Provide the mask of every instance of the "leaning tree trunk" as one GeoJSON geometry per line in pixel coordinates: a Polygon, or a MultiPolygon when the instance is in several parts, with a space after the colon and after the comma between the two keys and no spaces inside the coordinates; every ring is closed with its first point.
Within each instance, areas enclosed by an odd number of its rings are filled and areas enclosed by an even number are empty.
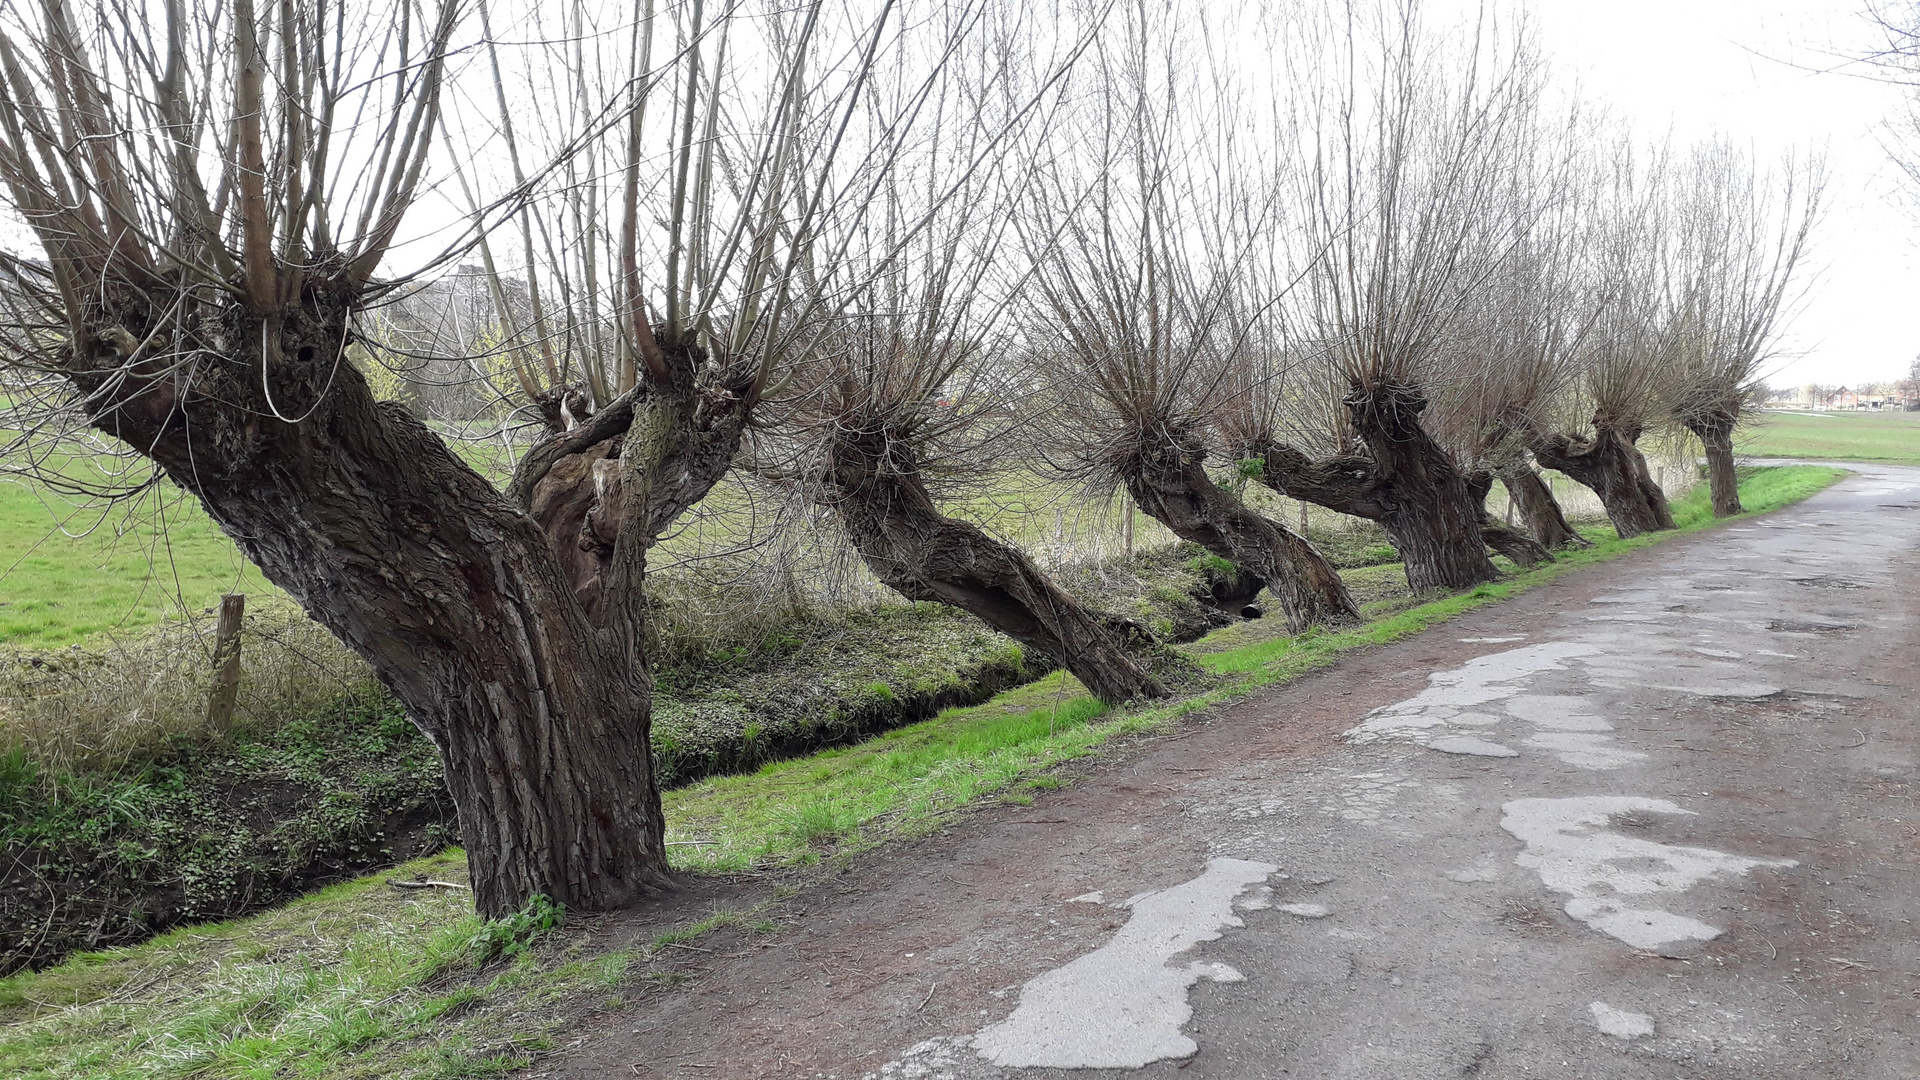
{"type": "Polygon", "coordinates": [[[1497,471],[1498,477],[1513,497],[1523,522],[1534,539],[1549,551],[1567,548],[1591,547],[1590,543],[1570,525],[1547,483],[1530,467],[1522,462],[1497,471]]]}
{"type": "Polygon", "coordinates": [[[1469,484],[1481,530],[1482,538],[1487,547],[1505,556],[1518,566],[1529,567],[1545,562],[1555,561],[1552,554],[1534,538],[1495,520],[1485,507],[1485,501],[1492,488],[1493,476],[1490,471],[1479,471],[1470,475],[1469,484]]]}
{"type": "Polygon", "coordinates": [[[1369,452],[1314,460],[1290,446],[1257,446],[1253,451],[1262,463],[1261,480],[1287,496],[1379,522],[1401,558],[1409,586],[1417,592],[1437,588],[1462,588],[1497,579],[1499,573],[1490,560],[1468,482],[1444,451],[1423,429],[1418,418],[1427,405],[1425,398],[1410,387],[1391,384],[1377,389],[1357,389],[1345,399],[1353,426],[1369,452]]]}
{"type": "Polygon", "coordinates": [[[856,550],[881,581],[910,600],[943,603],[971,613],[999,631],[1040,652],[1067,669],[1099,699],[1110,703],[1167,696],[1167,689],[1124,647],[1118,629],[1090,612],[1056,586],[1020,552],[993,539],[976,526],[940,514],[903,447],[868,447],[860,440],[840,438],[832,445],[823,498],[839,515],[856,550]]]}
{"type": "Polygon", "coordinates": [[[1338,572],[1310,543],[1280,524],[1250,510],[1240,500],[1217,486],[1204,470],[1204,449],[1186,449],[1170,438],[1159,445],[1144,448],[1121,468],[1127,488],[1136,504],[1181,539],[1192,542],[1258,576],[1281,603],[1290,632],[1299,633],[1314,625],[1340,626],[1359,622],[1359,612],[1338,572]]]}
{"type": "Polygon", "coordinates": [[[1588,440],[1560,434],[1536,437],[1528,445],[1541,465],[1561,472],[1595,491],[1620,537],[1625,538],[1675,527],[1664,494],[1649,476],[1643,457],[1634,444],[1638,432],[1624,432],[1596,416],[1594,436],[1588,440]]]}
{"type": "Polygon", "coordinates": [[[1734,417],[1717,413],[1689,419],[1686,425],[1702,441],[1708,464],[1712,511],[1717,519],[1744,513],[1738,494],[1738,479],[1732,438],[1736,422],[1734,417]]]}
{"type": "Polygon", "coordinates": [[[542,893],[576,910],[616,908],[668,882],[662,812],[649,751],[650,685],[633,623],[598,628],[589,620],[539,526],[397,406],[377,404],[358,371],[340,362],[351,296],[311,277],[300,306],[263,318],[233,306],[181,304],[164,327],[148,324],[141,305],[125,303],[114,324],[96,332],[72,379],[90,397],[92,423],[151,457],[173,481],[193,494],[263,573],[366,660],[437,747],[458,813],[479,912],[498,917],[542,893]],[[175,355],[199,356],[195,371],[169,367],[146,379],[133,344],[172,335],[175,355]]]}

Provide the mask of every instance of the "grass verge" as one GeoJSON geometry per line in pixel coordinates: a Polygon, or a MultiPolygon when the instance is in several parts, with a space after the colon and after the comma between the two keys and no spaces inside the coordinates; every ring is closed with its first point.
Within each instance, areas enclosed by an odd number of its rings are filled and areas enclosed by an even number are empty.
{"type": "MultiPolygon", "coordinates": [[[[386,878],[461,880],[465,865],[452,851],[326,890],[249,919],[173,932],[138,946],[78,956],[49,971],[0,980],[0,1074],[45,1080],[85,1077],[462,1077],[495,1075],[527,1065],[548,1049],[567,1018],[623,1005],[685,976],[666,959],[715,930],[772,931],[753,911],[723,911],[644,940],[603,935],[594,923],[559,934],[547,934],[548,913],[532,911],[487,925],[474,918],[459,890],[390,888],[386,878]]],[[[1367,623],[1350,631],[1260,638],[1250,623],[1204,639],[1191,651],[1224,681],[1208,692],[1151,708],[1110,712],[1056,676],[865,742],[670,792],[667,807],[678,865],[693,873],[764,869],[842,858],[882,843],[924,835],[953,821],[960,810],[989,798],[1019,803],[1063,782],[1047,770],[1134,735],[1170,730],[1182,717],[1328,665],[1345,652],[1402,638],[1459,614],[1677,535],[1669,533],[1623,541],[1597,531],[1595,547],[1509,579],[1399,610],[1382,600],[1367,623]]],[[[1795,467],[1746,471],[1741,498],[1754,514],[1804,499],[1843,475],[1833,468],[1795,467]]],[[[1674,507],[1681,534],[1712,525],[1702,489],[1674,507]]]]}

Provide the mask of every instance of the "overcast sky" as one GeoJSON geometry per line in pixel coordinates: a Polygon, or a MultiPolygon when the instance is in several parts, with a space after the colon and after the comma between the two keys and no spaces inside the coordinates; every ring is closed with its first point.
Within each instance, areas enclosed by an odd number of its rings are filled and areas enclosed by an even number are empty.
{"type": "Polygon", "coordinates": [[[1792,146],[1825,147],[1832,173],[1828,211],[1817,237],[1818,276],[1789,333],[1774,385],[1891,380],[1903,374],[1920,349],[1920,217],[1900,175],[1887,159],[1880,125],[1902,107],[1899,88],[1826,71],[1842,64],[1832,53],[1855,54],[1872,46],[1872,30],[1859,15],[1863,0],[1530,0],[1545,46],[1561,73],[1651,134],[1671,130],[1679,142],[1719,131],[1750,141],[1756,151],[1771,156],[1792,146]]]}
{"type": "MultiPolygon", "coordinates": [[[[1882,124],[1900,111],[1902,89],[1833,71],[1876,40],[1859,11],[1865,0],[1507,0],[1532,14],[1560,78],[1577,82],[1586,95],[1631,120],[1650,136],[1671,132],[1679,143],[1720,131],[1750,142],[1757,154],[1772,157],[1792,147],[1825,149],[1832,173],[1827,214],[1817,235],[1816,278],[1790,327],[1772,380],[1775,386],[1889,380],[1902,376],[1920,349],[1920,193],[1911,189],[1886,157],[1882,124]]],[[[1476,10],[1483,0],[1425,0],[1432,13],[1476,10]]],[[[14,249],[25,239],[15,222],[0,222],[0,242],[14,249]]]]}

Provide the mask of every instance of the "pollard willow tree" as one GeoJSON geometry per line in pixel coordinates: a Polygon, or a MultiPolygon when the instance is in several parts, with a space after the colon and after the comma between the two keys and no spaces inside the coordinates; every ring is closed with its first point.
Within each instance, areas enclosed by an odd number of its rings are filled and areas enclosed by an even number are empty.
{"type": "MultiPolygon", "coordinates": [[[[1432,379],[1448,377],[1447,365],[1473,360],[1444,352],[1450,329],[1486,265],[1472,258],[1507,186],[1501,182],[1529,137],[1542,75],[1529,42],[1484,25],[1428,34],[1410,9],[1352,14],[1335,30],[1302,30],[1295,38],[1319,60],[1317,78],[1299,78],[1293,98],[1302,151],[1289,173],[1304,272],[1299,330],[1287,352],[1324,369],[1326,383],[1340,392],[1346,438],[1328,437],[1340,452],[1318,459],[1287,443],[1254,441],[1242,451],[1260,463],[1259,478],[1288,496],[1379,522],[1398,551],[1413,589],[1457,588],[1495,579],[1469,475],[1424,426],[1432,379]]],[[[1295,70],[1315,71],[1314,60],[1302,60],[1295,70]]]]}
{"type": "MultiPolygon", "coordinates": [[[[979,3],[908,14],[887,3],[865,12],[812,3],[746,16],[734,7],[710,18],[699,3],[656,20],[650,6],[591,35],[592,15],[575,4],[545,36],[569,42],[562,62],[507,76],[490,54],[500,128],[518,179],[521,158],[560,157],[565,179],[551,199],[519,207],[514,221],[531,302],[516,306],[502,284],[501,259],[483,233],[478,249],[494,286],[496,318],[517,399],[546,427],[545,437],[519,461],[506,491],[545,528],[591,615],[601,613],[625,521],[642,521],[644,549],[709,495],[732,468],[769,392],[819,364],[821,339],[868,283],[858,269],[873,237],[864,224],[909,145],[930,95],[993,8],[979,3]],[[625,113],[581,152],[560,156],[551,136],[591,125],[568,112],[608,84],[630,87],[625,113]],[[532,132],[515,129],[510,86],[534,85],[545,76],[565,81],[569,94],[535,96],[528,108],[550,120],[532,132]],[[637,497],[647,508],[636,517],[625,509],[637,497]]],[[[470,194],[473,214],[487,205],[470,194]]]]}
{"type": "Polygon", "coordinates": [[[1046,388],[1049,456],[1095,487],[1123,486],[1136,505],[1175,534],[1259,577],[1278,600],[1291,630],[1357,622],[1358,610],[1336,570],[1306,539],[1255,511],[1209,473],[1206,460],[1220,440],[1215,427],[1245,387],[1237,381],[1266,303],[1248,302],[1258,264],[1271,255],[1276,205],[1260,162],[1241,146],[1252,139],[1244,117],[1236,115],[1225,62],[1204,60],[1217,35],[1199,33],[1186,13],[1177,18],[1142,5],[1119,16],[1116,32],[1083,67],[1089,82],[1075,117],[1059,129],[1074,142],[1049,154],[1018,223],[1033,273],[1025,324],[1035,383],[1046,388]]]}
{"type": "Polygon", "coordinates": [[[1586,296],[1578,301],[1587,313],[1573,358],[1577,373],[1566,393],[1539,402],[1522,416],[1528,448],[1541,465],[1561,472],[1595,492],[1618,535],[1624,538],[1675,527],[1666,496],[1652,474],[1638,443],[1645,433],[1666,424],[1674,369],[1662,331],[1663,245],[1667,243],[1666,154],[1659,150],[1642,159],[1625,139],[1615,141],[1610,165],[1594,179],[1595,209],[1588,217],[1586,296]]]}
{"type": "Polygon", "coordinates": [[[1577,373],[1578,349],[1596,314],[1586,257],[1593,192],[1581,147],[1590,133],[1577,105],[1568,112],[1568,122],[1542,132],[1531,159],[1511,174],[1508,213],[1524,216],[1518,229],[1489,220],[1480,256],[1487,265],[1449,336],[1446,351],[1459,359],[1448,365],[1452,377],[1439,382],[1431,412],[1434,432],[1469,472],[1470,484],[1482,501],[1496,478],[1503,484],[1531,539],[1494,520],[1480,502],[1482,533],[1487,545],[1523,566],[1548,559],[1553,550],[1590,545],[1572,526],[1529,457],[1524,438],[1566,396],[1577,373]]]}
{"type": "MultiPolygon", "coordinates": [[[[474,35],[455,0],[372,10],[339,5],[129,6],[53,1],[0,15],[0,181],[45,259],[8,258],[25,334],[9,341],[10,423],[47,440],[69,425],[115,437],[196,498],[265,574],[365,659],[439,749],[469,858],[477,909],[496,916],[541,893],[581,910],[616,907],[669,882],[660,800],[648,744],[651,697],[641,591],[647,544],[731,425],[745,423],[735,399],[772,373],[764,347],[744,369],[683,334],[711,314],[673,309],[672,297],[722,289],[668,241],[667,309],[655,335],[635,242],[608,326],[650,376],[626,394],[645,453],[623,453],[617,476],[627,495],[607,506],[614,536],[593,611],[519,491],[500,492],[401,407],[378,401],[347,357],[359,313],[395,285],[378,277],[401,239],[425,242],[402,227],[425,193],[440,132],[466,128],[444,111],[455,63],[491,49],[492,34],[474,35]]],[[[812,226],[786,210],[825,207],[833,193],[825,173],[780,172],[783,151],[832,144],[845,130],[892,5],[837,39],[826,61],[845,91],[818,111],[761,134],[763,151],[725,182],[739,202],[779,207],[717,237],[758,254],[731,262],[726,289],[759,311],[783,311],[812,226]]],[[[639,154],[642,116],[633,99],[671,73],[703,86],[694,55],[740,12],[698,26],[698,8],[680,12],[678,55],[588,105],[581,141],[604,129],[628,135],[627,190],[655,164],[639,154]]],[[[781,95],[814,92],[797,76],[824,8],[800,4],[751,22],[769,35],[757,71],[781,95]]],[[[511,197],[475,215],[488,225],[527,197],[551,163],[506,181],[511,197]]],[[[677,147],[707,115],[687,97],[676,117],[677,147]]],[[[684,152],[670,172],[676,192],[713,177],[696,178],[684,152]]],[[[471,247],[471,232],[418,264],[426,269],[471,247]]],[[[748,343],[778,339],[764,319],[746,319],[748,343]]],[[[663,226],[675,238],[690,232],[679,215],[663,226]]],[[[628,27],[656,30],[644,7],[628,27]]]]}
{"type": "Polygon", "coordinates": [[[833,512],[867,567],[886,585],[911,600],[943,603],[964,610],[1070,671],[1096,696],[1107,702],[1166,696],[1146,657],[1136,654],[1120,621],[1089,610],[1059,588],[1022,551],[943,511],[937,497],[963,494],[1007,474],[1007,421],[1016,407],[1004,368],[1013,340],[1003,318],[1008,295],[1020,286],[1001,270],[1012,213],[1034,177],[1030,169],[1012,164],[1017,143],[1039,137],[1057,109],[1057,86],[1091,37],[1043,33],[1070,46],[1067,57],[1045,62],[1010,44],[1034,36],[1031,13],[1014,14],[967,64],[947,67],[927,89],[925,139],[876,189],[880,196],[847,260],[862,288],[815,342],[811,356],[770,404],[756,469],[833,512]]]}
{"type": "Polygon", "coordinates": [[[1570,524],[1548,485],[1535,470],[1523,437],[1564,394],[1574,371],[1578,309],[1548,301],[1564,280],[1554,259],[1524,249],[1509,256],[1505,272],[1492,281],[1466,335],[1456,344],[1474,358],[1473,376],[1443,389],[1441,437],[1469,467],[1471,485],[1483,501],[1495,478],[1504,486],[1538,552],[1523,543],[1481,509],[1483,540],[1522,566],[1541,561],[1554,550],[1591,545],[1570,524]]]}
{"type": "Polygon", "coordinates": [[[1665,331],[1673,364],[1669,403],[1674,421],[1700,439],[1707,459],[1712,509],[1717,518],[1741,513],[1732,438],[1777,347],[1781,324],[1802,286],[1809,244],[1820,210],[1825,179],[1820,159],[1789,155],[1777,168],[1765,170],[1723,139],[1697,145],[1683,182],[1676,187],[1665,331]]]}

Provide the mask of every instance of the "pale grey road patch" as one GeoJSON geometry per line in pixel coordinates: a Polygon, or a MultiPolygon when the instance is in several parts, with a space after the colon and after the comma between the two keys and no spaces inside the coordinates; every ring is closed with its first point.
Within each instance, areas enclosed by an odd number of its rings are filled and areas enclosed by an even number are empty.
{"type": "Polygon", "coordinates": [[[1648,1015],[1615,1008],[1603,1002],[1593,1002],[1590,1007],[1597,1028],[1604,1034],[1620,1039],[1629,1040],[1651,1036],[1655,1031],[1653,1018],[1648,1015]]]}
{"type": "MultiPolygon", "coordinates": [[[[1157,1060],[1192,1056],[1198,1045],[1182,1030],[1191,1015],[1187,992],[1196,981],[1241,982],[1243,975],[1230,966],[1215,962],[1170,963],[1200,943],[1219,939],[1223,928],[1245,925],[1234,912],[1235,899],[1279,869],[1272,864],[1225,858],[1210,859],[1204,874],[1181,885],[1132,899],[1130,920],[1102,947],[1025,983],[1013,1014],[970,1037],[924,1041],[873,1075],[886,1079],[949,1076],[972,1055],[999,1067],[1089,1069],[1139,1068],[1157,1060]]],[[[1325,916],[1324,909],[1295,914],[1325,916]]]]}
{"type": "Polygon", "coordinates": [[[1632,797],[1604,796],[1551,799],[1523,799],[1504,804],[1502,826],[1527,846],[1515,861],[1537,873],[1545,887],[1570,896],[1564,907],[1568,915],[1635,948],[1652,949],[1686,940],[1710,941],[1722,932],[1719,928],[1660,907],[1641,906],[1644,897],[1685,892],[1708,878],[1740,875],[1758,867],[1781,868],[1796,865],[1792,860],[1747,858],[1703,848],[1666,845],[1607,829],[1612,817],[1635,812],[1668,815],[1691,814],[1667,800],[1632,797]]]}

